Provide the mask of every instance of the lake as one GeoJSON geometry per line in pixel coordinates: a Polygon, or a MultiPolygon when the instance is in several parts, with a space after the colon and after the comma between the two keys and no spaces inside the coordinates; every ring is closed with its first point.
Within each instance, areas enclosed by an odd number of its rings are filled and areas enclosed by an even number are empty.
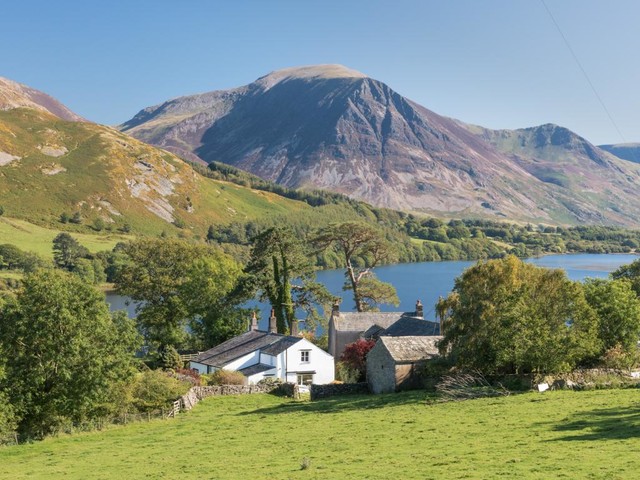
{"type": "MultiPolygon", "coordinates": [[[[420,299],[424,305],[425,317],[434,320],[434,306],[440,296],[447,296],[453,287],[455,278],[476,261],[447,261],[445,262],[425,262],[389,265],[376,268],[375,272],[378,278],[395,286],[401,303],[398,307],[390,305],[380,305],[381,311],[414,311],[416,300],[420,299]]],[[[619,266],[633,262],[639,256],[628,254],[561,254],[528,259],[526,261],[548,268],[563,268],[571,280],[583,280],[588,277],[606,278],[610,272],[616,270],[619,266]]],[[[341,310],[352,311],[355,307],[349,292],[343,292],[344,270],[326,270],[317,272],[317,280],[324,284],[331,293],[342,298],[341,310]]],[[[134,305],[127,305],[127,299],[108,291],[107,300],[112,309],[126,309],[134,317],[134,305]]],[[[269,306],[258,302],[251,302],[246,306],[260,308],[263,313],[260,328],[266,328],[269,306]]]]}

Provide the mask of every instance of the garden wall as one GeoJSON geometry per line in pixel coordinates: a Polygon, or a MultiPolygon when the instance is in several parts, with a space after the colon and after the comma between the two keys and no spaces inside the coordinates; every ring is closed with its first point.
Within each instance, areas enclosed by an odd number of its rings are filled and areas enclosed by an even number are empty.
{"type": "Polygon", "coordinates": [[[191,409],[201,400],[208,397],[217,396],[263,393],[276,393],[295,398],[299,397],[298,385],[290,383],[270,385],[232,385],[210,386],[197,386],[193,387],[184,395],[181,398],[182,409],[187,410],[191,409]]]}
{"type": "Polygon", "coordinates": [[[356,394],[369,394],[369,388],[366,382],[360,383],[352,383],[336,384],[318,385],[312,384],[310,387],[311,400],[314,400],[326,398],[334,396],[356,394]]]}

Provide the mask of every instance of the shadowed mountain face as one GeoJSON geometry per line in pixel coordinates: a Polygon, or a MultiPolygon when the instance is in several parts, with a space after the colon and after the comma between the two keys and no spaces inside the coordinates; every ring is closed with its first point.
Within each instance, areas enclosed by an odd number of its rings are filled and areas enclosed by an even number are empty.
{"type": "Polygon", "coordinates": [[[277,71],[241,88],[179,98],[142,111],[120,128],[143,141],[161,146],[189,158],[228,163],[289,187],[319,188],[340,192],[379,206],[451,216],[507,217],[512,219],[556,223],[604,223],[635,224],[640,217],[638,194],[639,168],[612,156],[566,129],[552,125],[512,131],[495,131],[469,125],[439,115],[403,97],[381,82],[340,66],[327,65],[277,71]]]}
{"type": "Polygon", "coordinates": [[[0,110],[9,110],[22,107],[43,111],[50,113],[61,119],[69,121],[87,121],[73,112],[61,103],[52,97],[40,91],[27,86],[2,77],[0,77],[0,110]]]}

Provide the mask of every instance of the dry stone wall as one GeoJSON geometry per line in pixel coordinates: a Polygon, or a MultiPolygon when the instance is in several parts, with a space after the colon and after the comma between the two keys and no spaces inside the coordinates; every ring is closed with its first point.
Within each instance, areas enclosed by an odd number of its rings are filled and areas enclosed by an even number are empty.
{"type": "Polygon", "coordinates": [[[298,385],[290,383],[267,385],[232,385],[210,386],[200,386],[192,387],[186,394],[181,397],[181,405],[184,410],[190,410],[200,401],[206,398],[214,396],[237,395],[245,394],[266,393],[277,393],[295,398],[299,397],[298,385]]]}

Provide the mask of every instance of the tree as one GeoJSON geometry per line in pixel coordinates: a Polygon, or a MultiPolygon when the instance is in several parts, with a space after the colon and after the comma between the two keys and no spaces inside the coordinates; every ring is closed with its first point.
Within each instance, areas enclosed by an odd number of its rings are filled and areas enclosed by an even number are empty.
{"type": "Polygon", "coordinates": [[[637,343],[640,338],[640,300],[635,293],[630,282],[626,280],[587,279],[584,284],[585,297],[587,301],[596,312],[599,318],[599,337],[603,343],[603,353],[608,350],[620,345],[625,352],[629,353],[637,351],[637,343]]]}
{"type": "Polygon", "coordinates": [[[364,380],[366,373],[366,357],[369,352],[376,344],[375,340],[360,339],[355,342],[346,345],[344,350],[340,358],[340,361],[359,373],[358,381],[364,380]]]}
{"type": "Polygon", "coordinates": [[[77,240],[67,233],[60,233],[53,239],[53,253],[55,265],[59,268],[71,271],[75,268],[79,259],[90,257],[89,251],[83,246],[79,244],[77,240]]]}
{"type": "Polygon", "coordinates": [[[78,424],[102,414],[112,386],[117,382],[125,380],[132,375],[133,354],[139,344],[133,323],[121,315],[111,316],[103,294],[89,286],[76,277],[57,270],[43,270],[26,276],[15,301],[6,303],[0,312],[0,344],[4,352],[11,352],[6,361],[6,378],[0,386],[5,387],[19,419],[18,432],[26,438],[42,437],[69,423],[78,424]]]}
{"type": "Polygon", "coordinates": [[[357,312],[361,312],[374,309],[376,304],[383,303],[400,304],[394,287],[378,280],[373,273],[373,268],[379,264],[385,262],[392,261],[394,253],[391,247],[385,240],[382,232],[367,224],[360,222],[347,222],[343,223],[333,223],[326,227],[314,237],[313,242],[321,251],[333,246],[340,252],[346,269],[345,274],[346,278],[344,290],[352,290],[357,312]]]}
{"type": "Polygon", "coordinates": [[[632,288],[636,294],[636,295],[640,297],[640,259],[636,260],[630,264],[621,266],[616,270],[610,274],[611,278],[615,280],[628,280],[631,284],[632,288]]]}
{"type": "Polygon", "coordinates": [[[222,304],[225,298],[236,285],[241,270],[236,262],[218,249],[204,245],[194,245],[180,240],[158,239],[142,239],[122,246],[122,252],[128,257],[128,261],[121,263],[115,276],[116,289],[120,294],[128,296],[139,303],[137,321],[147,340],[159,347],[166,345],[180,346],[186,338],[185,326],[190,319],[205,317],[212,310],[222,304]]]}
{"type": "Polygon", "coordinates": [[[592,361],[602,349],[597,334],[598,323],[596,314],[586,301],[581,284],[567,280],[565,271],[545,269],[526,263],[512,256],[503,259],[481,262],[468,269],[456,279],[453,291],[446,299],[441,299],[435,308],[441,320],[444,338],[440,343],[440,351],[462,367],[474,368],[487,373],[519,373],[534,372],[549,373],[568,370],[579,364],[592,361]]]}
{"type": "Polygon", "coordinates": [[[330,295],[323,286],[315,282],[315,271],[309,255],[301,240],[290,228],[280,227],[272,227],[254,236],[250,259],[244,271],[251,276],[250,279],[260,292],[263,299],[268,299],[274,310],[277,321],[278,332],[283,333],[289,332],[292,324],[295,320],[295,308],[304,307],[309,313],[314,307],[315,301],[326,302],[330,295]],[[298,279],[297,283],[293,282],[298,279]]]}
{"type": "Polygon", "coordinates": [[[78,211],[79,212],[75,212],[73,215],[69,220],[69,222],[76,224],[81,224],[83,220],[81,213],[78,211]]]}

